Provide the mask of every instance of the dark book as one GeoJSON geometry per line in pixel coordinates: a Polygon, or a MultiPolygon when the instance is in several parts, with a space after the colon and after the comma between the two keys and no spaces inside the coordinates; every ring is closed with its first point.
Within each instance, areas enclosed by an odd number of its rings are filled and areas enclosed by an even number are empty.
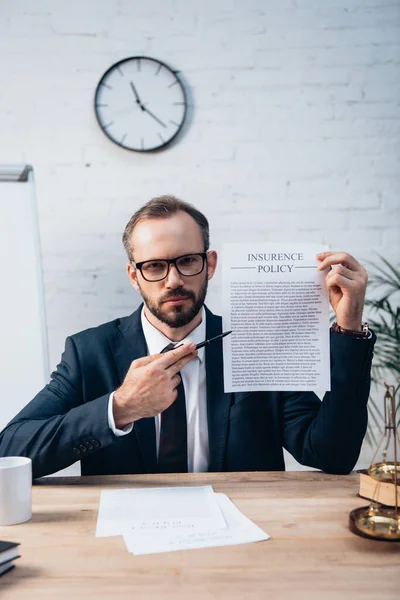
{"type": "Polygon", "coordinates": [[[11,560],[4,563],[0,564],[0,576],[7,572],[13,568],[15,567],[13,560],[11,560]]]}
{"type": "Polygon", "coordinates": [[[19,553],[18,549],[19,543],[10,542],[6,541],[0,541],[0,566],[7,562],[19,557],[19,553]]]}

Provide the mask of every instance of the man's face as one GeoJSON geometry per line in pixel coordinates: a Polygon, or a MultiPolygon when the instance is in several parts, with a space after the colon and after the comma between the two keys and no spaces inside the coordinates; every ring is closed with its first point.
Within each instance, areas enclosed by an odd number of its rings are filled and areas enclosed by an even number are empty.
{"type": "MultiPolygon", "coordinates": [[[[199,312],[204,302],[207,290],[208,280],[213,276],[216,265],[217,257],[215,252],[208,252],[207,261],[202,272],[194,276],[184,276],[179,273],[174,265],[170,265],[168,276],[163,280],[155,282],[146,281],[138,270],[128,263],[128,275],[135,288],[139,290],[148,309],[158,320],[172,328],[178,328],[183,327],[191,322],[199,312]]],[[[141,220],[135,227],[131,237],[131,244],[133,259],[136,263],[149,260],[160,259],[170,259],[187,254],[204,252],[204,242],[201,230],[192,217],[184,212],[179,212],[168,218],[141,220]]]]}

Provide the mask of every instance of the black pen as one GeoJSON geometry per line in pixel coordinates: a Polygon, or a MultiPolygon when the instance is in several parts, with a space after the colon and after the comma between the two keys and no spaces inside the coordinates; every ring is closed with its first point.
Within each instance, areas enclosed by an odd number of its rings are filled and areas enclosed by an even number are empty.
{"type": "MultiPolygon", "coordinates": [[[[220,339],[232,333],[232,331],[228,331],[219,335],[204,341],[196,345],[196,349],[198,349],[204,347],[204,346],[209,344],[216,340],[220,339]]],[[[177,349],[183,345],[183,343],[178,344],[180,345],[175,345],[174,343],[170,343],[169,345],[164,348],[161,352],[161,353],[165,353],[171,350],[177,349]]]]}
{"type": "Polygon", "coordinates": [[[204,341],[196,345],[196,349],[202,348],[203,347],[213,342],[214,341],[224,337],[232,333],[232,331],[228,331],[219,335],[204,341]]]}

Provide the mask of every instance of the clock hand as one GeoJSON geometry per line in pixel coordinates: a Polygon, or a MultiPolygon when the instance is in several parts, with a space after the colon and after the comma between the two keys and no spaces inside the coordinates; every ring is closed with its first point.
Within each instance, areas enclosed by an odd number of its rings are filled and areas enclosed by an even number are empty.
{"type": "Polygon", "coordinates": [[[131,80],[130,85],[131,87],[136,99],[136,103],[140,105],[143,109],[143,106],[141,102],[138,94],[134,85],[132,81],[131,80]]]}
{"type": "Polygon", "coordinates": [[[168,126],[164,123],[157,117],[148,109],[143,105],[141,105],[142,110],[146,112],[161,125],[165,128],[168,126]]]}
{"type": "Polygon", "coordinates": [[[165,128],[168,127],[157,117],[148,109],[145,106],[141,101],[138,94],[134,84],[131,80],[130,85],[134,94],[136,99],[136,103],[140,105],[141,109],[146,112],[162,126],[165,128]]]}

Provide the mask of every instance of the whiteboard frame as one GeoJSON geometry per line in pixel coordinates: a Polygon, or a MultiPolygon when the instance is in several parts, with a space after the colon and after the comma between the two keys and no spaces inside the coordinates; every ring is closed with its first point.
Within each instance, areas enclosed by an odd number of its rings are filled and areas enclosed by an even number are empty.
{"type": "MultiPolygon", "coordinates": [[[[36,296],[38,304],[38,315],[40,322],[38,329],[38,350],[41,354],[40,358],[41,370],[38,374],[43,388],[48,383],[50,375],[50,366],[48,344],[48,335],[47,331],[44,287],[42,263],[42,258],[39,228],[39,218],[37,206],[34,172],[31,165],[0,165],[0,187],[4,182],[13,186],[22,183],[29,186],[27,199],[29,204],[28,213],[32,227],[33,255],[35,262],[36,296]]],[[[27,398],[27,404],[32,398],[27,398]]]]}

